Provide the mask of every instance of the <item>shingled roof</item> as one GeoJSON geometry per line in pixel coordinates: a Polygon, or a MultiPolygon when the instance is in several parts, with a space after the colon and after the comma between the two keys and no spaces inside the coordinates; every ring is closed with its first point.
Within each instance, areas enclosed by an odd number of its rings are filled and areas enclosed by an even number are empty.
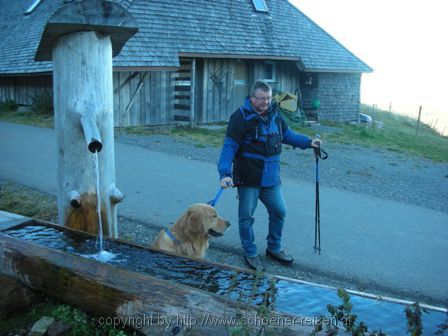
{"type": "MultiPolygon", "coordinates": [[[[305,71],[355,72],[359,73],[372,71],[372,69],[286,0],[265,0],[269,10],[267,13],[255,11],[251,0],[162,0],[114,0],[129,11],[141,26],[139,32],[129,40],[121,52],[114,60],[114,67],[146,67],[169,68],[179,66],[179,56],[256,58],[265,59],[283,59],[296,60],[305,71]]],[[[43,0],[31,14],[23,15],[34,0],[24,0],[18,1],[0,0],[1,11],[0,42],[0,74],[18,74],[47,72],[51,71],[51,62],[34,62],[34,56],[45,24],[53,12],[68,0],[43,0]]]]}

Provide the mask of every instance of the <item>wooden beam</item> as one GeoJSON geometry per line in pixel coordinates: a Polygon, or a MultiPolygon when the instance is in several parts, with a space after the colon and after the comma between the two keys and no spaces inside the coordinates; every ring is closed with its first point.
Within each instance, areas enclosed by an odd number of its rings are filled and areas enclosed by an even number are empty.
{"type": "Polygon", "coordinates": [[[117,86],[118,87],[114,89],[114,94],[119,93],[120,90],[124,87],[134,78],[138,75],[139,75],[139,72],[135,71],[136,72],[132,72],[124,82],[117,86]]]}

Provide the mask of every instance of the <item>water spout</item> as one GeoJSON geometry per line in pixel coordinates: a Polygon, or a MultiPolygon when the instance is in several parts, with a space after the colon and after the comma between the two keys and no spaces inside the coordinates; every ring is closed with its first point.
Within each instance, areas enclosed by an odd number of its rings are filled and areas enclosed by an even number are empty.
{"type": "Polygon", "coordinates": [[[81,206],[81,197],[78,191],[74,190],[73,190],[69,192],[68,195],[70,202],[70,203],[73,208],[80,208],[81,206]]]}
{"type": "Polygon", "coordinates": [[[93,116],[82,116],[81,119],[81,123],[86,141],[90,152],[95,153],[101,151],[102,147],[102,144],[100,134],[98,128],[94,119],[93,116]]]}

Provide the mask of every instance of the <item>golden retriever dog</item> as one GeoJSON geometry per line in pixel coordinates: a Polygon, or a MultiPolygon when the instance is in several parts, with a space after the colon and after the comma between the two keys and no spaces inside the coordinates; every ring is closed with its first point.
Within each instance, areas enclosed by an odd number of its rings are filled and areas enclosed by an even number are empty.
{"type": "Polygon", "coordinates": [[[230,225],[229,222],[219,217],[214,207],[207,204],[194,204],[177,220],[169,230],[162,229],[153,242],[151,247],[172,252],[178,255],[197,258],[204,258],[206,250],[209,246],[209,236],[218,237],[223,235],[230,225]]]}

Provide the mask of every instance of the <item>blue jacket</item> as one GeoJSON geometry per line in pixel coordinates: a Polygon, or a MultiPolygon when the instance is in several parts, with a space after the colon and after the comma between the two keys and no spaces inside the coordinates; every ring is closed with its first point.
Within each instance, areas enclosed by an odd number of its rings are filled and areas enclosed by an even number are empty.
{"type": "Polygon", "coordinates": [[[287,125],[277,110],[277,106],[274,102],[263,117],[252,109],[249,97],[245,101],[244,105],[231,115],[218,164],[218,169],[221,179],[225,177],[232,177],[235,185],[240,185],[256,187],[266,187],[280,184],[280,156],[282,148],[282,143],[303,149],[311,148],[311,139],[306,136],[293,132],[287,125]]]}

